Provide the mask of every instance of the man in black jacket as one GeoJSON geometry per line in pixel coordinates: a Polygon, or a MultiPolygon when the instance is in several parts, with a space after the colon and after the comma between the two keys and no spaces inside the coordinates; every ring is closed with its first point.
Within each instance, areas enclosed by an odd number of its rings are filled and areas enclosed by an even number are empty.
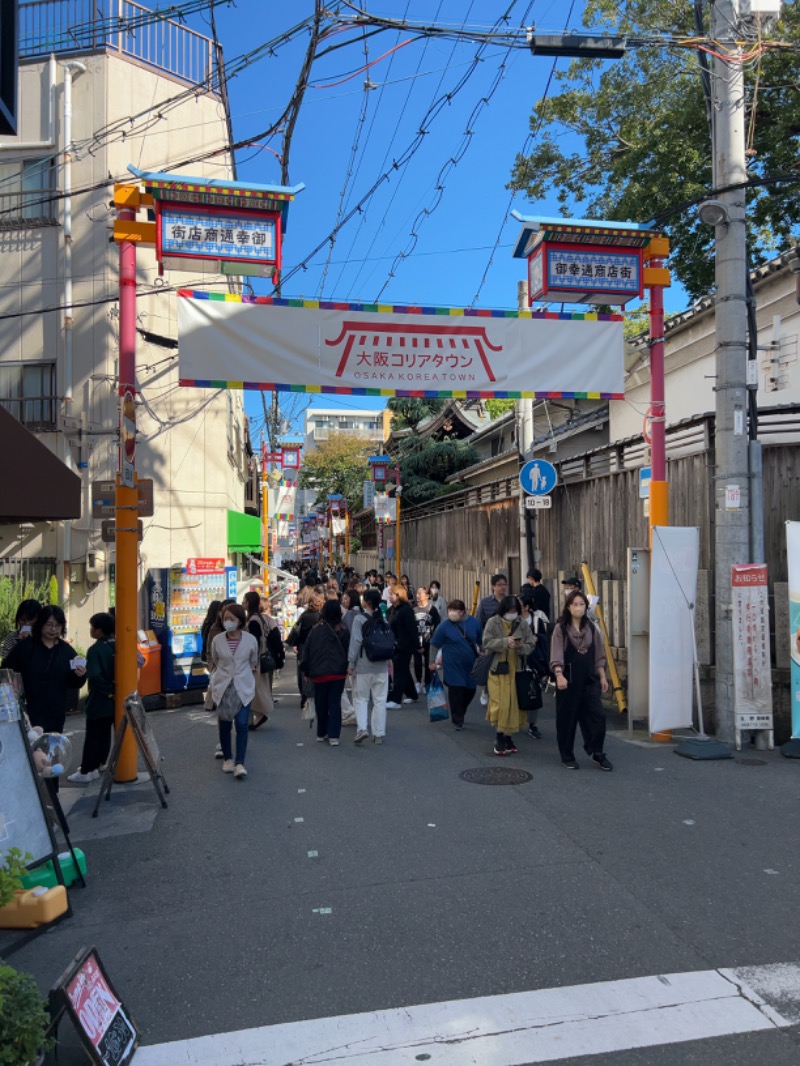
{"type": "Polygon", "coordinates": [[[540,570],[535,568],[527,570],[527,580],[520,592],[520,599],[532,612],[541,611],[550,620],[551,597],[549,591],[542,583],[542,574],[540,570]]]}

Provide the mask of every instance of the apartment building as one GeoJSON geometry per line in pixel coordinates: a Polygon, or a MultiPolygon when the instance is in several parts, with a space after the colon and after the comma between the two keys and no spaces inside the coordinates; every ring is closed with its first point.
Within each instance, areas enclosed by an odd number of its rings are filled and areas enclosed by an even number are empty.
{"type": "Polygon", "coordinates": [[[391,413],[387,410],[380,410],[310,408],[305,413],[305,432],[304,449],[305,453],[328,440],[337,433],[344,433],[362,438],[380,447],[388,436],[391,413]]]}
{"type": "MultiPolygon", "coordinates": [[[[173,172],[226,180],[232,174],[227,154],[207,155],[228,143],[223,105],[212,89],[213,42],[180,23],[164,19],[141,4],[126,1],[123,20],[115,19],[120,6],[111,0],[48,0],[48,4],[20,2],[19,121],[17,135],[0,137],[0,404],[32,431],[83,481],[83,507],[79,521],[0,525],[0,574],[27,573],[40,580],[55,574],[74,640],[87,644],[89,615],[114,603],[114,543],[103,539],[101,519],[92,517],[91,486],[101,480],[113,480],[118,467],[118,249],[111,239],[113,182],[130,180],[129,163],[147,171],[168,171],[178,161],[193,160],[173,172]]],[[[142,248],[137,258],[137,473],[154,482],[154,516],[144,519],[140,553],[140,588],[149,568],[177,565],[197,556],[240,561],[235,552],[260,551],[260,521],[244,507],[252,463],[241,393],[187,389],[178,386],[176,286],[190,288],[227,287],[233,280],[183,272],[159,277],[153,248],[142,248]]],[[[251,485],[249,511],[258,511],[251,485]]]]}

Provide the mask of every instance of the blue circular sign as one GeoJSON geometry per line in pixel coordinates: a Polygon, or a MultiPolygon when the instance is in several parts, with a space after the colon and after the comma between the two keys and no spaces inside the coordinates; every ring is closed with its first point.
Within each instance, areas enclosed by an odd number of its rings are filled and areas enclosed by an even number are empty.
{"type": "Polygon", "coordinates": [[[521,469],[519,475],[519,482],[524,493],[533,496],[544,496],[549,494],[557,484],[557,473],[555,467],[548,461],[541,459],[536,459],[526,463],[521,469]]]}

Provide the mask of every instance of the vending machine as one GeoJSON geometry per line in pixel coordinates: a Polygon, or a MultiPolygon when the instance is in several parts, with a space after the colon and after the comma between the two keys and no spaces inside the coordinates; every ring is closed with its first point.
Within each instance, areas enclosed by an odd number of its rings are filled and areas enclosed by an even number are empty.
{"type": "Polygon", "coordinates": [[[161,668],[162,690],[168,693],[207,688],[208,672],[202,658],[202,641],[201,628],[211,602],[222,600],[236,594],[237,568],[226,566],[224,558],[188,559],[185,565],[152,570],[147,575],[149,628],[154,631],[161,646],[161,668]]]}

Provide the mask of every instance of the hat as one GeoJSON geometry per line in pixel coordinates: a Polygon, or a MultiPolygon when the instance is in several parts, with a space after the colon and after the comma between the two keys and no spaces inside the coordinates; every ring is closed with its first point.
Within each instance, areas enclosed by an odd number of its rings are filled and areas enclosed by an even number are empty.
{"type": "Polygon", "coordinates": [[[565,586],[573,586],[579,589],[583,587],[580,578],[573,576],[562,580],[561,584],[565,586]]]}

